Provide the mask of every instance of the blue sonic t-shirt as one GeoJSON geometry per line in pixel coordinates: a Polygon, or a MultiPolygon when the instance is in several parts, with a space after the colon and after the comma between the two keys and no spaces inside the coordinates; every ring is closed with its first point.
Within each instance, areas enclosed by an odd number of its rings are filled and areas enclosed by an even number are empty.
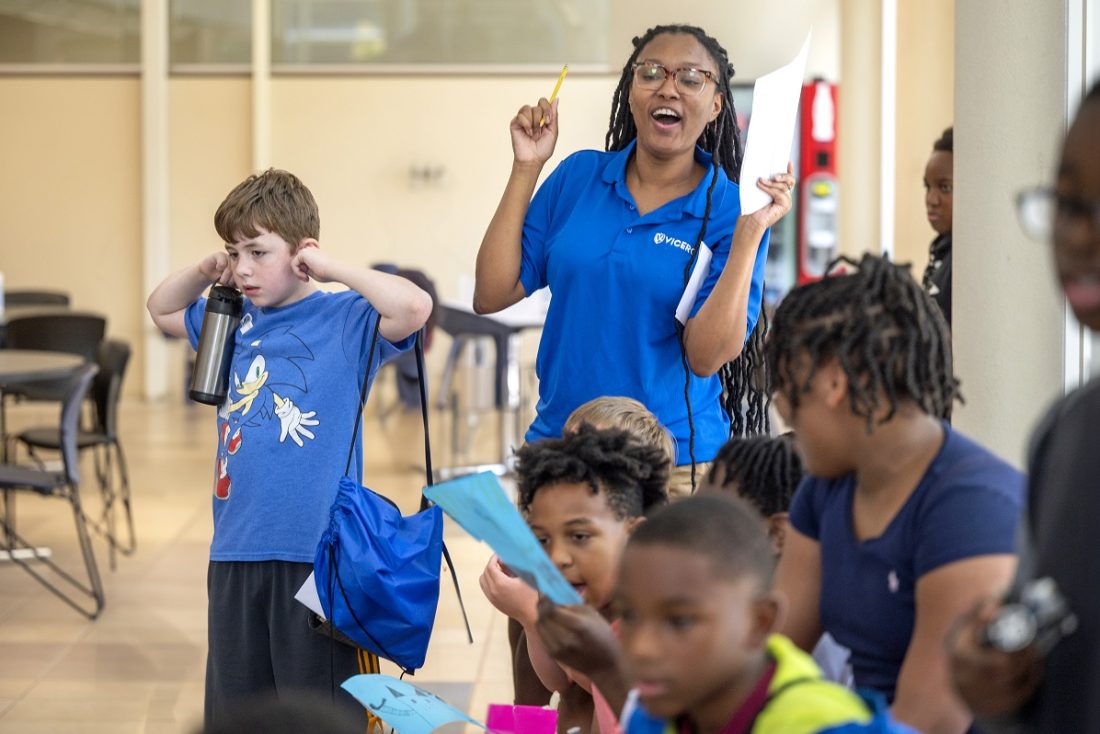
{"type": "MultiPolygon", "coordinates": [[[[256,308],[246,298],[244,314],[235,335],[228,400],[217,409],[218,442],[213,479],[213,510],[214,530],[210,556],[213,561],[286,561],[312,563],[346,464],[366,364],[369,337],[378,316],[374,308],[356,292],[318,292],[284,307],[256,308]]],[[[186,310],[186,325],[191,345],[197,347],[206,301],[200,298],[186,310]]],[[[413,344],[414,335],[394,345],[380,335],[371,370],[413,344]]],[[[355,436],[351,476],[357,480],[362,474],[362,436],[355,436]]]]}
{"type": "Polygon", "coordinates": [[[1020,472],[944,422],[945,441],[916,488],[880,536],[860,541],[851,529],[855,479],[852,474],[832,480],[807,475],[797,491],[790,509],[790,522],[796,530],[820,543],[821,573],[820,611],[822,626],[841,645],[848,648],[856,687],[877,689],[892,703],[898,676],[913,634],[916,610],[916,585],[922,576],[949,563],[982,555],[1014,553],[1017,524],[1023,507],[1024,477],[1020,472]]]}
{"type": "MultiPolygon", "coordinates": [[[[685,290],[684,274],[700,232],[713,166],[710,154],[696,148],[695,158],[707,171],[694,191],[642,216],[626,184],[627,163],[634,150],[635,142],[617,152],[581,151],[566,158],[539,188],[528,209],[522,235],[521,281],[527,295],[548,285],[552,296],[535,365],[540,383],[536,417],[526,435],[527,442],[560,436],[567,417],[577,406],[600,396],[625,396],[640,400],[669,429],[677,443],[677,465],[690,463],[688,444],[690,429],[684,395],[685,375],[674,312],[685,290]]],[[[740,212],[739,187],[718,167],[704,242],[714,255],[689,314],[694,316],[714,289],[729,256],[733,231],[740,212]]],[[[722,388],[718,376],[703,378],[691,375],[689,388],[695,431],[695,460],[710,461],[729,436],[729,419],[719,402],[722,388]]],[[[759,316],[770,231],[756,253],[748,300],[746,334],[750,334],[759,316]]]]}

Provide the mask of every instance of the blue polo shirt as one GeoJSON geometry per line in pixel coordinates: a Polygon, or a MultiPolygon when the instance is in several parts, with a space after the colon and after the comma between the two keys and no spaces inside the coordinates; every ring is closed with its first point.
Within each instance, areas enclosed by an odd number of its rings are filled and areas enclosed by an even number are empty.
{"type": "MultiPolygon", "coordinates": [[[[536,362],[540,391],[536,418],[525,436],[527,442],[560,436],[567,416],[580,405],[599,396],[631,396],[646,405],[670,431],[677,442],[677,464],[689,464],[689,426],[684,394],[684,369],[674,313],[684,291],[684,271],[700,232],[712,169],[711,156],[697,148],[695,157],[708,171],[694,191],[641,216],[625,182],[627,163],[634,150],[634,142],[620,152],[581,151],[566,158],[538,189],[530,205],[523,228],[521,282],[528,295],[547,285],[552,295],[536,362]]],[[[734,226],[740,213],[739,189],[719,167],[704,241],[715,254],[690,314],[694,316],[712,291],[728,258],[734,226]]],[[[689,391],[695,426],[695,461],[710,461],[728,437],[729,421],[719,402],[722,388],[719,377],[700,378],[691,374],[689,391]]],[[[770,231],[765,235],[755,259],[747,311],[746,335],[755,327],[761,303],[770,231]]]]}

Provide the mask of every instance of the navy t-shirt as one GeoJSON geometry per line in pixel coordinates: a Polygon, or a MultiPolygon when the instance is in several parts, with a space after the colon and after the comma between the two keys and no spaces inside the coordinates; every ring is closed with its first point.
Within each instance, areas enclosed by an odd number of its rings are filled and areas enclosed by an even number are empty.
{"type": "Polygon", "coordinates": [[[1017,526],[1023,504],[1024,476],[1017,470],[945,423],[945,442],[915,490],[879,538],[857,541],[852,528],[852,507],[855,484],[854,474],[831,480],[807,475],[800,486],[790,508],[790,522],[799,532],[819,542],[821,558],[820,618],[824,629],[849,650],[856,687],[878,689],[892,702],[900,670],[912,636],[915,620],[915,589],[918,578],[951,562],[984,555],[1014,553],[1017,526]]]}
{"type": "MultiPolygon", "coordinates": [[[[694,191],[642,216],[626,184],[627,164],[636,144],[615,152],[581,151],[566,158],[541,186],[530,204],[523,227],[521,281],[527,295],[548,285],[552,293],[536,363],[539,385],[537,416],[525,437],[528,442],[560,436],[567,417],[577,406],[600,396],[623,396],[638,399],[669,429],[677,443],[677,465],[689,464],[689,422],[684,396],[685,375],[674,314],[684,291],[684,272],[700,233],[713,166],[711,156],[698,148],[694,157],[708,171],[694,191]]],[[[730,253],[732,234],[740,212],[739,187],[718,168],[704,242],[714,255],[688,317],[695,315],[715,286],[730,253]]],[[[729,435],[729,419],[719,403],[722,388],[718,376],[701,378],[691,374],[690,387],[696,461],[710,461],[729,435]]],[[[747,304],[746,336],[751,332],[759,316],[770,232],[766,233],[756,253],[747,304]]]]}
{"type": "MultiPolygon", "coordinates": [[[[295,303],[281,307],[257,308],[246,299],[242,321],[235,334],[230,385],[226,402],[217,410],[218,445],[213,474],[213,536],[210,555],[212,561],[284,561],[312,563],[348,459],[349,445],[355,446],[349,475],[356,480],[362,476],[362,434],[352,437],[369,348],[369,336],[378,316],[373,306],[355,291],[332,293],[318,291],[295,303]]],[[[382,363],[412,346],[414,335],[394,344],[380,336],[371,365],[372,375],[382,363]]],[[[207,299],[199,299],[186,309],[186,329],[192,346],[197,346],[207,299]]]]}

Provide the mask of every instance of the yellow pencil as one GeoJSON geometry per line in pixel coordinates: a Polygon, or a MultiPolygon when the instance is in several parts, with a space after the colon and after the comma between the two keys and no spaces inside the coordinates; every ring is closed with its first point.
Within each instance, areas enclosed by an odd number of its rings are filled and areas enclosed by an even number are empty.
{"type": "MultiPolygon", "coordinates": [[[[568,65],[566,63],[563,67],[548,101],[552,104],[559,91],[568,69],[568,65]]],[[[545,117],[543,116],[540,120],[540,127],[545,125],[545,117]]]]}

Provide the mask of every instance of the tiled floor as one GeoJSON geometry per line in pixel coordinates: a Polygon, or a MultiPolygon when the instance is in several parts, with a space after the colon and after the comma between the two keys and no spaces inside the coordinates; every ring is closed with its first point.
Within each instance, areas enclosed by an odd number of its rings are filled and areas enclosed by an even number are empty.
{"type": "MultiPolygon", "coordinates": [[[[117,571],[108,571],[105,543],[97,541],[96,549],[106,588],[107,606],[99,619],[89,623],[48,593],[26,573],[8,563],[0,564],[0,733],[195,732],[201,721],[206,643],[205,576],[211,527],[209,486],[214,445],[211,408],[135,401],[123,405],[121,425],[131,472],[139,546],[135,556],[119,558],[117,571]]],[[[414,681],[468,707],[469,714],[482,720],[488,703],[511,700],[511,684],[506,625],[481,594],[476,581],[490,551],[449,524],[445,535],[458,569],[476,643],[468,645],[455,596],[446,577],[427,663],[414,681]]],[[[416,510],[421,483],[419,415],[391,412],[384,422],[369,408],[366,420],[366,482],[390,495],[405,511],[416,510]]],[[[34,541],[51,546],[60,563],[79,563],[71,515],[60,501],[19,495],[18,528],[34,541]]],[[[9,412],[9,430],[57,416],[43,407],[17,406],[9,412]]],[[[448,463],[445,416],[433,416],[437,464],[448,463]]],[[[491,459],[496,439],[490,428],[478,432],[474,444],[486,450],[480,460],[491,459]]],[[[86,481],[84,495],[94,508],[94,483],[86,481]]],[[[489,414],[483,424],[491,428],[497,421],[489,414]]]]}

